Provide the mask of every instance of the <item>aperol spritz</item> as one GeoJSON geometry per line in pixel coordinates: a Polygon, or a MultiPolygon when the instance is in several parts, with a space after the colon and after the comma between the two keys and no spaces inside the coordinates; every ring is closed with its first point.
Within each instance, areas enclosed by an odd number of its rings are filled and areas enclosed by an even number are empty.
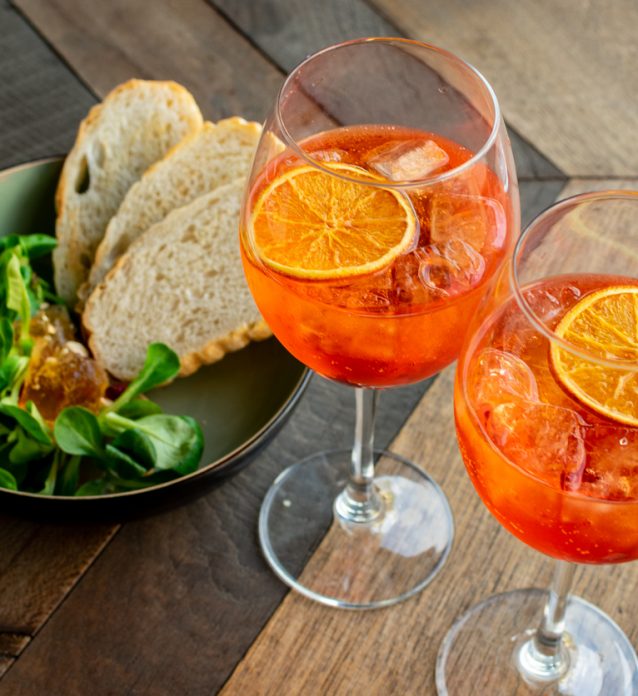
{"type": "MultiPolygon", "coordinates": [[[[638,393],[635,389],[638,379],[635,370],[608,369],[580,358],[569,370],[578,380],[573,386],[548,338],[530,324],[513,297],[490,318],[470,346],[456,385],[455,408],[460,447],[473,483],[487,506],[507,529],[537,550],[563,560],[584,563],[620,562],[638,558],[638,393]],[[610,405],[615,393],[623,408],[631,407],[633,418],[620,417],[610,405]],[[580,395],[579,382],[591,391],[599,391],[594,409],[580,395]]],[[[614,344],[608,344],[610,332],[627,359],[638,362],[636,311],[638,304],[638,281],[634,278],[580,274],[553,278],[523,289],[522,295],[529,310],[551,331],[595,293],[598,300],[590,310],[592,322],[588,325],[582,311],[571,322],[587,333],[585,345],[599,349],[601,357],[614,354],[614,344]],[[622,333],[631,326],[631,333],[622,333]]]]}
{"type": "Polygon", "coordinates": [[[451,513],[444,494],[422,469],[400,457],[372,448],[377,388],[409,384],[432,375],[456,358],[465,329],[512,244],[518,228],[518,191],[510,148],[495,96],[483,77],[460,59],[433,46],[401,39],[362,39],[325,49],[304,62],[287,78],[261,136],[242,208],[240,241],[246,277],[256,303],[278,339],[298,359],[324,377],[355,387],[357,405],[354,449],[323,451],[282,472],[266,496],[260,514],[260,540],[267,559],[280,578],[307,596],[335,607],[362,608],[386,606],[416,593],[432,579],[448,555],[453,534],[451,513]],[[309,569],[306,561],[329,528],[330,568],[309,569]]]}
{"type": "Polygon", "coordinates": [[[270,162],[249,193],[242,240],[246,276],[256,301],[274,333],[294,356],[324,376],[357,386],[378,387],[410,383],[431,376],[456,359],[465,330],[490,279],[511,245],[513,224],[509,198],[499,178],[482,162],[472,163],[473,152],[437,134],[393,126],[355,126],[328,131],[309,138],[298,144],[306,157],[325,163],[326,172],[308,166],[302,155],[288,149],[270,162]],[[461,174],[429,185],[388,191],[383,184],[444,174],[469,164],[461,174]],[[386,247],[379,231],[389,235],[386,247]],[[362,248],[369,241],[370,251],[362,248]]]}
{"type": "Polygon", "coordinates": [[[638,690],[638,664],[635,651],[618,626],[600,610],[569,592],[576,563],[620,563],[638,558],[638,254],[638,193],[614,191],[584,194],[556,204],[531,223],[518,242],[511,264],[504,268],[493,295],[478,314],[460,356],[455,387],[455,414],[459,445],[470,478],[486,506],[506,529],[531,547],[558,560],[550,594],[534,590],[518,590],[489,598],[458,619],[442,646],[437,665],[437,685],[441,694],[464,694],[467,677],[486,688],[522,694],[630,695],[638,690]]]}

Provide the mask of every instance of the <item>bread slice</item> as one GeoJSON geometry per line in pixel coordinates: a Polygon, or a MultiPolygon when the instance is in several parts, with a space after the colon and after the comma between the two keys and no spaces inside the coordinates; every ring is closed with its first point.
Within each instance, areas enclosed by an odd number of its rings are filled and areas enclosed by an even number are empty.
{"type": "Polygon", "coordinates": [[[217,189],[172,212],[141,235],[119,259],[88,299],[82,318],[94,356],[117,378],[129,381],[142,369],[148,343],[159,341],[168,344],[180,356],[182,376],[194,373],[201,365],[218,361],[228,352],[243,348],[251,339],[258,340],[272,335],[255,306],[243,275],[239,249],[238,224],[244,179],[238,179],[217,189]]]}
{"type": "Polygon", "coordinates": [[[95,256],[95,260],[89,275],[88,288],[81,293],[87,295],[101,281],[120,255],[149,227],[162,219],[171,211],[218,187],[235,179],[248,176],[250,166],[261,132],[261,125],[237,117],[221,120],[216,124],[206,122],[202,129],[186,137],[170,150],[164,158],[151,166],[129,190],[115,215],[110,221],[95,256]]]}
{"type": "Polygon", "coordinates": [[[108,222],[118,209],[127,191],[149,166],[160,158],[187,134],[202,127],[203,120],[195,100],[186,89],[173,82],[131,80],[115,88],[100,104],[93,107],[80,126],[76,141],[63,166],[56,195],[58,245],[53,254],[55,283],[58,294],[72,307],[75,302],[77,289],[88,277],[96,248],[104,233],[108,222]]]}

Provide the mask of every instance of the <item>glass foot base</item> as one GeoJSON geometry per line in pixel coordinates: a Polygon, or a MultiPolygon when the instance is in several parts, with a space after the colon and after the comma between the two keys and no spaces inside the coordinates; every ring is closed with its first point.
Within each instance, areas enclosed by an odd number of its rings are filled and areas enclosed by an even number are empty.
{"type": "Polygon", "coordinates": [[[411,596],[425,587],[439,571],[449,552],[453,536],[452,514],[445,496],[437,484],[422,470],[410,462],[392,453],[375,451],[375,484],[382,500],[381,511],[371,522],[347,522],[334,513],[335,501],[348,482],[351,452],[347,449],[316,454],[282,472],[266,495],[260,512],[259,535],[265,557],[279,578],[306,597],[333,607],[364,609],[388,606],[411,596]]]}
{"type": "Polygon", "coordinates": [[[439,652],[436,669],[436,682],[438,695],[458,696],[474,693],[548,696],[558,694],[577,696],[635,696],[638,692],[638,662],[635,651],[622,631],[607,615],[585,600],[570,596],[565,619],[564,653],[568,659],[566,670],[556,682],[539,681],[523,678],[517,667],[517,662],[525,658],[525,649],[541,619],[547,596],[545,591],[530,589],[496,595],[475,606],[457,620],[446,636],[439,652]]]}

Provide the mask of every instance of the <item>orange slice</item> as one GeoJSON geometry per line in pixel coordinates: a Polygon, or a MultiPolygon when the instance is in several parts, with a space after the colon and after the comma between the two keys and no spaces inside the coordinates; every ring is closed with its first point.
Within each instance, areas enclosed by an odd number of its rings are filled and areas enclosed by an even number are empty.
{"type": "MultiPolygon", "coordinates": [[[[638,370],[638,286],[610,286],[587,295],[571,308],[556,327],[556,334],[571,344],[593,356],[607,360],[634,361],[638,370]]],[[[567,391],[592,410],[617,422],[638,426],[638,372],[622,365],[615,367],[600,364],[591,359],[578,356],[553,343],[550,353],[554,373],[567,391]]]]}
{"type": "MultiPolygon", "coordinates": [[[[345,180],[309,166],[302,166],[287,171],[266,187],[253,208],[249,229],[256,254],[266,265],[283,274],[306,279],[337,279],[369,274],[382,269],[412,246],[418,228],[415,214],[408,198],[399,192],[379,187],[367,187],[345,180]]],[[[348,164],[330,164],[329,168],[340,174],[364,180],[375,178],[363,169],[348,164]]]]}

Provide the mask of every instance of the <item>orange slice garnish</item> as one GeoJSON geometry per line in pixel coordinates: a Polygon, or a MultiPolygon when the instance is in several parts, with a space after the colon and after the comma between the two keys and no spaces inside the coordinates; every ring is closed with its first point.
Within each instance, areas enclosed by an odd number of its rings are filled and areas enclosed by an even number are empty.
{"type": "MultiPolygon", "coordinates": [[[[366,186],[334,176],[310,166],[302,166],[287,171],[268,185],[258,198],[251,215],[249,231],[256,254],[266,265],[283,274],[304,279],[339,279],[373,273],[386,267],[413,245],[418,229],[416,217],[408,198],[399,192],[375,186],[366,186]]],[[[335,173],[359,179],[363,182],[376,178],[361,168],[345,164],[329,164],[335,173]]]]}
{"type": "Polygon", "coordinates": [[[550,352],[552,366],[557,379],[570,394],[595,412],[621,423],[638,426],[638,336],[638,286],[610,286],[587,295],[571,308],[556,327],[555,332],[559,337],[593,357],[588,359],[563,349],[557,344],[552,344],[550,352]],[[595,358],[611,361],[635,362],[636,370],[621,364],[614,366],[597,362],[595,358]]]}

